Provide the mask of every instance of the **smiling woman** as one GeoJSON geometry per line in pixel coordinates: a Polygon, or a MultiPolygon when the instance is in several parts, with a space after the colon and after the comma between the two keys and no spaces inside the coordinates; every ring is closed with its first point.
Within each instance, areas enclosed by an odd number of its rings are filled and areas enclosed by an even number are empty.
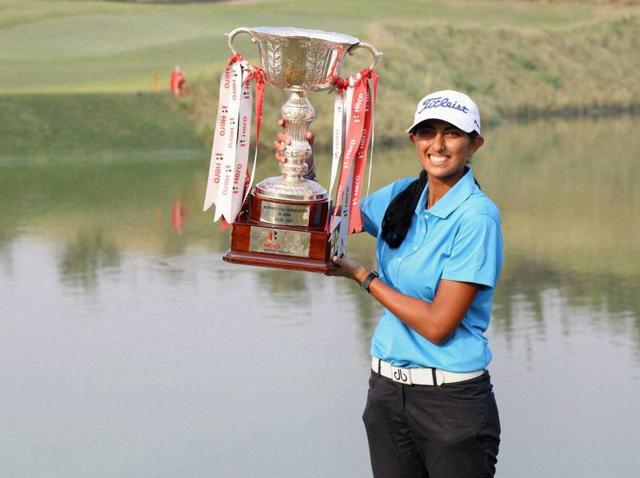
{"type": "MultiPolygon", "coordinates": [[[[372,467],[375,477],[489,477],[494,475],[500,437],[500,423],[487,367],[492,357],[485,334],[489,324],[495,289],[502,264],[502,237],[499,212],[494,203],[480,190],[468,165],[470,158],[483,144],[478,107],[468,96],[457,91],[443,90],[428,95],[418,102],[413,122],[407,131],[422,167],[419,178],[400,179],[371,195],[360,203],[366,231],[375,237],[379,272],[368,270],[357,262],[343,257],[333,257],[335,267],[326,274],[353,279],[385,308],[373,336],[371,348],[372,366],[367,403],[363,417],[367,432],[372,467]]],[[[290,139],[281,133],[276,142],[276,156],[279,160],[290,139]]]]}
{"type": "Polygon", "coordinates": [[[502,243],[499,213],[494,203],[480,191],[467,164],[472,155],[483,145],[478,108],[467,95],[446,89],[428,95],[418,103],[413,123],[408,131],[423,170],[417,180],[400,180],[371,195],[362,205],[367,232],[377,237],[377,258],[380,268],[379,275],[346,258],[335,258],[337,269],[330,273],[357,280],[385,309],[372,339],[372,369],[367,404],[363,417],[367,431],[374,476],[461,477],[494,476],[500,433],[498,413],[487,368],[491,355],[484,333],[488,327],[496,284],[502,264],[502,243]]]}

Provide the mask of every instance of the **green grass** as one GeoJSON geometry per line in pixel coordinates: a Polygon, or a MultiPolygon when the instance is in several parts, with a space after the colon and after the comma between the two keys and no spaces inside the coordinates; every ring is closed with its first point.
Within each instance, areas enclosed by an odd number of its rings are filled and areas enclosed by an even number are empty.
{"type": "Polygon", "coordinates": [[[419,97],[427,91],[452,87],[468,91],[482,107],[484,119],[490,121],[506,117],[518,116],[524,108],[531,112],[560,111],[578,106],[597,104],[629,105],[640,102],[640,23],[640,15],[602,20],[585,25],[557,30],[540,29],[526,30],[506,28],[487,29],[445,25],[432,27],[426,32],[420,24],[402,21],[377,22],[367,32],[387,55],[379,71],[383,79],[380,99],[381,109],[391,107],[388,123],[382,118],[384,130],[393,129],[391,117],[407,117],[419,97]]]}
{"type": "MultiPolygon", "coordinates": [[[[371,23],[363,37],[386,54],[377,69],[380,75],[379,101],[376,112],[376,140],[384,145],[403,141],[405,130],[413,115],[416,101],[429,91],[452,88],[469,92],[480,105],[485,126],[495,126],[505,119],[552,114],[579,114],[600,108],[640,108],[640,15],[611,15],[597,21],[560,29],[524,29],[500,27],[456,26],[435,23],[427,28],[420,22],[404,20],[389,20],[371,23]]],[[[187,101],[201,132],[208,137],[216,106],[218,80],[222,66],[216,72],[193,79],[193,95],[187,101]]],[[[318,117],[312,127],[317,133],[317,148],[328,149],[331,139],[332,103],[330,95],[316,93],[309,96],[318,117]]],[[[265,147],[269,147],[269,139],[275,134],[277,118],[285,96],[274,88],[269,88],[265,106],[265,147]]],[[[349,60],[343,70],[353,72],[368,60],[364,57],[349,60]]]]}
{"type": "MultiPolygon", "coordinates": [[[[78,103],[90,97],[82,95],[75,100],[73,94],[133,93],[166,90],[168,73],[178,63],[186,72],[194,93],[186,102],[199,135],[207,145],[215,108],[217,80],[229,52],[223,34],[238,26],[265,25],[291,25],[352,33],[377,46],[386,55],[378,68],[381,78],[378,112],[378,141],[389,143],[402,136],[406,121],[412,114],[416,100],[429,90],[452,87],[468,91],[481,104],[485,124],[500,122],[501,118],[552,110],[556,111],[599,104],[629,105],[639,100],[640,85],[640,8],[598,2],[456,1],[375,0],[308,2],[302,9],[299,2],[277,0],[244,4],[231,2],[184,4],[76,1],[0,0],[0,95],[4,95],[4,114],[33,100],[18,99],[12,108],[7,95],[66,94],[56,109],[56,115],[66,115],[73,125],[78,103]],[[69,101],[69,111],[65,112],[64,102],[69,101]]],[[[314,94],[311,99],[318,112],[314,128],[320,132],[318,147],[327,147],[331,102],[327,95],[314,94]]],[[[265,111],[266,139],[272,134],[283,96],[270,90],[265,111]]],[[[239,36],[235,46],[253,62],[257,63],[257,48],[244,36],[239,36]]],[[[166,118],[172,109],[157,110],[163,103],[156,103],[147,113],[131,119],[166,118]]],[[[108,115],[103,132],[123,124],[128,116],[125,105],[119,121],[108,115]]],[[[369,60],[364,55],[348,61],[343,71],[354,72],[369,60]]],[[[21,125],[5,121],[0,132],[32,126],[37,131],[36,120],[21,125]]],[[[46,104],[34,116],[40,115],[46,129],[50,127],[46,104]]],[[[38,101],[57,103],[43,95],[38,101]]],[[[5,151],[18,147],[10,141],[5,151]]]]}
{"type": "Polygon", "coordinates": [[[167,95],[147,94],[124,94],[86,93],[88,94],[28,95],[0,96],[0,163],[18,159],[45,159],[80,156],[90,159],[106,152],[115,155],[129,155],[144,152],[193,150],[201,147],[201,140],[196,136],[193,126],[186,113],[175,110],[176,106],[167,95]]]}
{"type": "MultiPolygon", "coordinates": [[[[460,28],[481,28],[479,40],[487,29],[503,28],[522,30],[535,29],[558,30],[637,13],[639,8],[616,8],[585,3],[558,4],[519,2],[458,1],[454,2],[401,0],[341,1],[307,2],[302,9],[298,1],[269,1],[244,4],[229,2],[173,5],[161,4],[83,1],[0,0],[0,61],[3,70],[0,76],[0,93],[35,92],[132,91],[153,89],[155,75],[160,75],[164,87],[168,71],[178,63],[191,75],[215,70],[228,54],[223,34],[238,26],[287,25],[347,32],[374,42],[377,38],[369,29],[370,23],[380,20],[419,20],[425,34],[444,25],[460,28]]],[[[242,52],[254,52],[255,48],[241,41],[242,52]]]]}

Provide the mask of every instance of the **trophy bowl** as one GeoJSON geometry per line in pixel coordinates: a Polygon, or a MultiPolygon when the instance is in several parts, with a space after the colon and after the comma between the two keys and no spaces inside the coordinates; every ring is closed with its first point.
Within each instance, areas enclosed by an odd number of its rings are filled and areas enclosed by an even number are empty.
{"type": "Polygon", "coordinates": [[[232,44],[234,37],[240,33],[248,33],[254,42],[258,44],[261,62],[268,83],[278,88],[291,91],[316,91],[330,88],[338,75],[347,52],[353,52],[354,47],[363,46],[359,39],[345,34],[287,27],[256,27],[254,28],[239,28],[232,31],[228,36],[229,47],[233,53],[237,54],[232,44]]]}

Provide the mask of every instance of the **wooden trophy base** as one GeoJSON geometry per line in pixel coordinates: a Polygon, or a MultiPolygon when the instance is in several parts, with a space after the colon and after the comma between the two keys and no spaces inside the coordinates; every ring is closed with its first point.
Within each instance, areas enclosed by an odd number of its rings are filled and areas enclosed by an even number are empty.
{"type": "Polygon", "coordinates": [[[256,197],[252,191],[243,209],[232,226],[231,243],[230,249],[223,258],[226,262],[257,266],[313,272],[325,272],[333,267],[331,260],[332,241],[330,234],[325,231],[328,213],[328,200],[314,201],[288,201],[256,197]]]}

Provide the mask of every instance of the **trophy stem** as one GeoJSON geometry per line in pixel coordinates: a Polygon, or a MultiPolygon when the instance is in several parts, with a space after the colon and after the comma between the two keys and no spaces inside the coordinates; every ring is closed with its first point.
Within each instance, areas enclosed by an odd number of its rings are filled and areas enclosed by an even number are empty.
{"type": "Polygon", "coordinates": [[[316,182],[303,177],[308,171],[308,161],[312,155],[312,148],[306,137],[309,126],[315,117],[315,111],[308,99],[305,91],[292,91],[291,95],[286,103],[281,107],[282,116],[285,121],[284,132],[291,138],[291,144],[285,149],[284,155],[287,160],[279,165],[282,176],[267,178],[256,186],[256,194],[262,198],[293,200],[319,201],[327,199],[328,195],[326,189],[316,182]]]}
{"type": "Polygon", "coordinates": [[[312,148],[306,138],[306,134],[312,121],[315,119],[315,112],[304,91],[293,91],[289,99],[282,107],[282,116],[285,121],[284,131],[291,139],[291,144],[287,146],[284,155],[287,161],[280,164],[281,171],[287,181],[299,182],[306,173],[308,166],[308,161],[312,155],[312,148]]]}

